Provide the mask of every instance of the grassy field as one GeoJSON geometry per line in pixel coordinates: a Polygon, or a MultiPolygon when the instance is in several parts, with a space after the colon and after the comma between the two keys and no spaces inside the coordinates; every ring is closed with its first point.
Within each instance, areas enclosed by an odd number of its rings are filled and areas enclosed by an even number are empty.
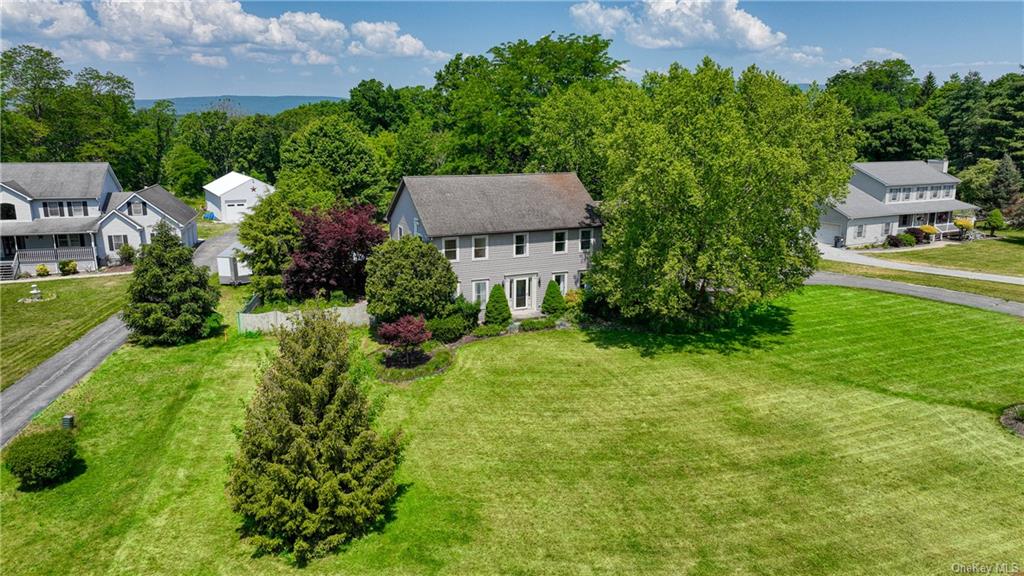
{"type": "Polygon", "coordinates": [[[44,360],[74,341],[120,309],[129,275],[112,275],[87,278],[74,278],[39,282],[38,286],[46,298],[56,293],[56,299],[32,304],[19,303],[17,299],[27,297],[30,289],[30,283],[3,284],[0,288],[0,388],[6,388],[44,360]]]}
{"type": "Polygon", "coordinates": [[[877,278],[918,285],[935,287],[993,297],[1011,301],[1024,302],[1024,286],[994,282],[965,279],[953,277],[897,270],[820,259],[818,269],[823,271],[877,278]]]}
{"type": "Polygon", "coordinates": [[[232,224],[211,221],[200,218],[197,221],[197,230],[199,238],[206,240],[209,240],[225,233],[230,230],[233,226],[232,224]]]}
{"type": "Polygon", "coordinates": [[[372,390],[384,427],[402,427],[409,444],[398,476],[403,488],[390,522],[341,552],[298,570],[279,557],[254,558],[236,533],[239,523],[223,494],[228,462],[261,355],[273,349],[272,340],[231,335],[173,349],[123,348],[37,420],[52,425],[66,410],[76,410],[86,471],[62,486],[44,492],[18,493],[4,470],[0,490],[3,569],[9,574],[841,574],[948,574],[952,562],[1020,562],[1024,557],[1019,498],[1024,491],[1024,442],[1001,429],[996,419],[1001,407],[1024,400],[1024,323],[1010,317],[906,297],[832,287],[810,287],[778,301],[776,308],[750,328],[702,337],[662,337],[619,331],[550,331],[484,340],[459,349],[449,372],[402,387],[378,384],[372,390]]]}
{"type": "Polygon", "coordinates": [[[1024,231],[1005,231],[999,233],[1001,238],[976,241],[960,244],[950,245],[940,248],[904,252],[884,253],[871,253],[870,256],[889,260],[1006,275],[1024,276],[1024,231]]]}

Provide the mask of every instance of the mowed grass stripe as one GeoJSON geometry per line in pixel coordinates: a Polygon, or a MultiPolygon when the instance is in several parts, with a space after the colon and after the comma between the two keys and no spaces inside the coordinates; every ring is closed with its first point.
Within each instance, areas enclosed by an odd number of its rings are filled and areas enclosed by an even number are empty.
{"type": "MultiPolygon", "coordinates": [[[[302,574],[574,574],[869,573],[932,574],[948,571],[949,563],[977,558],[1020,558],[1019,501],[1024,479],[1007,472],[1024,464],[1024,444],[998,427],[996,408],[1024,396],[1024,358],[1013,352],[1024,339],[1024,324],[1009,317],[921,300],[832,287],[814,287],[779,300],[776,319],[729,338],[653,337],[636,333],[555,331],[481,341],[459,349],[451,371],[404,386],[376,385],[370,393],[381,404],[381,427],[402,426],[409,444],[398,477],[404,488],[391,522],[338,554],[312,563],[302,574]],[[974,381],[968,369],[981,361],[985,380],[974,381]],[[950,330],[948,339],[929,338],[937,330],[950,330]]],[[[223,493],[227,456],[235,450],[230,427],[240,423],[260,354],[273,346],[268,340],[231,338],[175,349],[124,349],[41,418],[55,423],[63,410],[87,406],[80,434],[90,470],[68,484],[46,493],[16,494],[4,472],[1,554],[8,570],[19,573],[298,573],[278,557],[252,558],[223,493]]]]}

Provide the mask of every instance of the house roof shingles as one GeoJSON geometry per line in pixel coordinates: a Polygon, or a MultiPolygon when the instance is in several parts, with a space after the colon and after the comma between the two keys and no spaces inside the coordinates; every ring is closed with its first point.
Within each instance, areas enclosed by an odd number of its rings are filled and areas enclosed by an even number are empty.
{"type": "Polygon", "coordinates": [[[93,217],[64,217],[42,218],[31,221],[4,221],[1,227],[3,235],[41,235],[87,233],[97,231],[99,221],[102,217],[97,216],[93,217]]]}
{"type": "Polygon", "coordinates": [[[853,164],[854,168],[888,186],[895,186],[925,184],[937,184],[960,183],[959,179],[944,172],[924,161],[916,160],[912,161],[860,162],[853,164]]]}
{"type": "Polygon", "coordinates": [[[13,180],[18,187],[16,189],[35,199],[97,198],[103,193],[105,180],[110,169],[109,164],[105,162],[51,162],[29,163],[0,163],[0,181],[8,183],[13,180]]]}
{"type": "MultiPolygon", "coordinates": [[[[574,173],[519,174],[442,176],[408,176],[403,178],[399,193],[404,189],[410,195],[426,233],[433,237],[599,226],[600,222],[594,210],[597,204],[574,173]]],[[[394,201],[388,213],[389,219],[394,206],[394,201]]]]}
{"type": "Polygon", "coordinates": [[[180,224],[185,224],[197,217],[198,212],[180,200],[160,185],[153,185],[134,193],[150,204],[166,214],[180,224]]]}

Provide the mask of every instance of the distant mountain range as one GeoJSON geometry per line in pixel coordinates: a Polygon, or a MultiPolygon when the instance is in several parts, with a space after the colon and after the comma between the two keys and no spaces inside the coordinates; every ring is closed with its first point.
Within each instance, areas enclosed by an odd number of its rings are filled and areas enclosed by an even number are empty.
{"type": "MultiPolygon", "coordinates": [[[[337,101],[341,98],[329,96],[254,96],[223,95],[215,96],[165,98],[174,103],[176,113],[180,115],[195,112],[214,109],[222,109],[230,113],[239,115],[262,114],[272,115],[303,104],[322,101],[337,101]]],[[[137,109],[148,108],[159,99],[135,99],[135,105],[137,109]]]]}

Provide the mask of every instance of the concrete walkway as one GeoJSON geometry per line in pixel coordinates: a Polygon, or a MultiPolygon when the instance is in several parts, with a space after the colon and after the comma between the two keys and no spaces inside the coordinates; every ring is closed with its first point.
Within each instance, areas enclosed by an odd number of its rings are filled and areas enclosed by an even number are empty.
{"type": "MultiPolygon", "coordinates": [[[[129,332],[118,315],[114,315],[59,352],[42,363],[25,376],[0,393],[0,446],[4,445],[24,428],[36,414],[98,366],[127,340],[129,332]]],[[[211,267],[211,271],[216,271],[216,255],[237,240],[237,230],[233,229],[223,235],[204,242],[195,251],[193,259],[198,265],[211,267]]]]}
{"type": "Polygon", "coordinates": [[[933,287],[922,286],[866,277],[825,272],[817,272],[804,283],[808,285],[829,285],[868,289],[911,296],[986,310],[1024,318],[1024,303],[1013,302],[991,297],[933,287]]]}
{"type": "Polygon", "coordinates": [[[875,258],[855,251],[835,248],[827,245],[819,244],[819,249],[824,259],[846,263],[929,274],[1018,285],[1024,285],[1024,277],[1009,276],[930,266],[912,264],[875,258]]]}

